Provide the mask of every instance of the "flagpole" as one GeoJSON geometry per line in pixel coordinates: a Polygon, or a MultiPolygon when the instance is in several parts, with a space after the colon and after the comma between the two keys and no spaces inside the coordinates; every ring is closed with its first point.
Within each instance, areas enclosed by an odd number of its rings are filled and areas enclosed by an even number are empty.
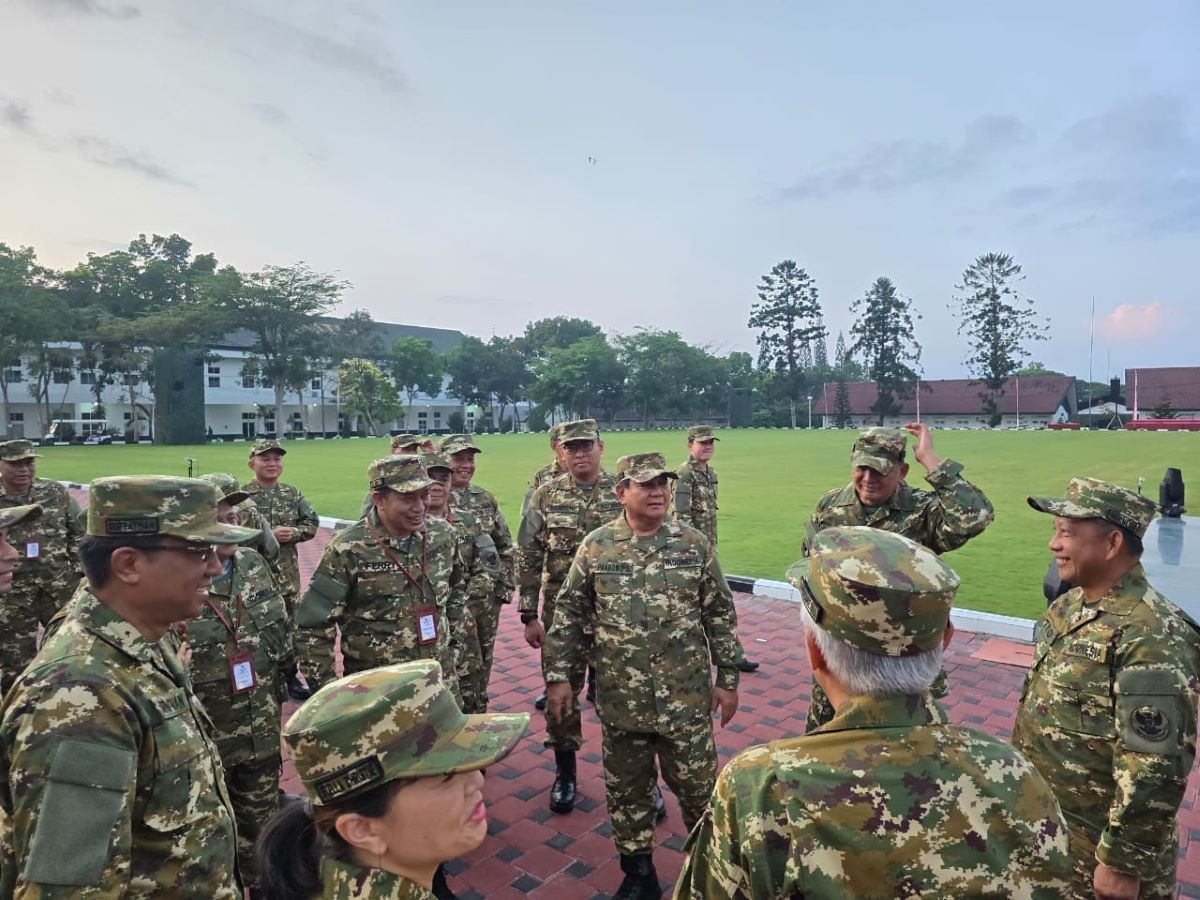
{"type": "Polygon", "coordinates": [[[1094,378],[1093,371],[1094,327],[1095,302],[1093,293],[1091,300],[1091,309],[1089,343],[1089,380],[1088,403],[1088,428],[1091,429],[1092,425],[1093,389],[1094,378]]]}

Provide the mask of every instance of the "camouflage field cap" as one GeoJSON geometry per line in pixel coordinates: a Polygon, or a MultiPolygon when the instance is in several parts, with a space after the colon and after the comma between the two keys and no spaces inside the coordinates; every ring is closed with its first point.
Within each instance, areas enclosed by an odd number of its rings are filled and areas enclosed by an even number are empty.
{"type": "Polygon", "coordinates": [[[714,436],[714,431],[711,426],[703,425],[690,426],[687,430],[687,440],[689,444],[695,441],[704,442],[708,442],[721,439],[714,436]]]}
{"type": "Polygon", "coordinates": [[[428,471],[437,467],[453,471],[453,466],[451,458],[445,452],[439,451],[423,451],[420,455],[428,471]]]}
{"type": "Polygon", "coordinates": [[[616,476],[618,481],[627,479],[640,483],[650,481],[662,475],[666,475],[672,479],[677,478],[675,471],[667,468],[664,455],[660,453],[639,453],[620,457],[617,463],[616,476]]]}
{"type": "Polygon", "coordinates": [[[87,534],[100,537],[125,537],[167,535],[194,542],[224,544],[242,543],[258,536],[259,530],[217,522],[217,503],[222,499],[220,491],[213,485],[200,479],[152,475],[102,477],[91,482],[88,493],[87,534]]]}
{"type": "Polygon", "coordinates": [[[571,441],[580,441],[584,440],[595,441],[599,439],[599,429],[595,419],[580,419],[559,424],[559,444],[565,444],[571,441]]]}
{"type": "Polygon", "coordinates": [[[561,435],[562,423],[557,423],[549,428],[548,433],[550,442],[557,444],[557,443],[561,443],[561,435]]]}
{"type": "Polygon", "coordinates": [[[25,522],[31,522],[42,516],[43,508],[37,504],[3,508],[0,508],[0,530],[7,529],[12,526],[25,522]]]}
{"type": "Polygon", "coordinates": [[[287,450],[283,448],[279,441],[274,439],[259,439],[252,444],[249,455],[252,457],[257,456],[270,451],[277,451],[286,456],[287,450]]]}
{"type": "Polygon", "coordinates": [[[865,466],[874,469],[884,475],[888,474],[895,464],[903,463],[908,433],[900,429],[888,428],[870,428],[861,432],[852,449],[851,458],[851,466],[856,467],[865,466]]]}
{"type": "Polygon", "coordinates": [[[221,500],[235,507],[249,498],[251,494],[241,489],[239,482],[231,473],[208,473],[201,476],[201,480],[216,487],[221,493],[221,500]]]}
{"type": "Polygon", "coordinates": [[[421,443],[421,439],[416,435],[407,433],[395,435],[391,438],[390,447],[393,452],[400,450],[406,447],[417,446],[421,443]]]}
{"type": "Polygon", "coordinates": [[[368,470],[369,486],[373,492],[385,487],[403,493],[423,490],[432,483],[420,456],[413,454],[399,454],[378,459],[371,463],[368,470]]]}
{"type": "Polygon", "coordinates": [[[295,712],[282,731],[298,774],[314,805],[324,805],[374,788],[396,779],[443,775],[477,770],[491,765],[508,754],[527,729],[529,713],[464,715],[445,685],[438,662],[425,660],[374,668],[339,679],[321,688],[295,712]]]}
{"type": "Polygon", "coordinates": [[[823,529],[815,536],[810,557],[793,565],[788,574],[801,589],[802,601],[814,622],[834,637],[875,655],[897,657],[919,654],[940,646],[960,579],[957,574],[929,549],[901,535],[865,526],[848,526],[823,529]]]}
{"type": "Polygon", "coordinates": [[[1080,476],[1071,479],[1064,498],[1028,497],[1027,501],[1032,508],[1048,514],[1070,518],[1099,518],[1127,529],[1142,539],[1157,511],[1156,505],[1147,497],[1112,483],[1089,477],[1080,476]]]}
{"type": "Polygon", "coordinates": [[[31,441],[24,439],[15,439],[0,443],[0,461],[16,461],[35,458],[41,458],[41,454],[34,452],[34,447],[31,441]]]}
{"type": "Polygon", "coordinates": [[[475,444],[473,435],[467,434],[452,434],[445,437],[441,442],[440,447],[443,452],[450,455],[466,450],[470,450],[478,453],[483,451],[475,444]]]}

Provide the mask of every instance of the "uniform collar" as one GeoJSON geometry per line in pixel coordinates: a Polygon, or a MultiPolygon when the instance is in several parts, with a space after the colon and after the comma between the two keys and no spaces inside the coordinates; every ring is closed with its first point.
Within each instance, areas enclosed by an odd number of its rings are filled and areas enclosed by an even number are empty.
{"type": "Polygon", "coordinates": [[[334,898],[359,898],[363,900],[424,900],[435,895],[406,877],[375,868],[366,868],[325,857],[321,863],[321,873],[324,890],[323,896],[334,898]]]}
{"type": "Polygon", "coordinates": [[[851,697],[836,712],[833,718],[814,733],[827,733],[846,730],[892,728],[905,728],[924,725],[942,725],[948,722],[947,716],[939,704],[927,692],[922,694],[902,695],[896,694],[880,696],[862,695],[851,697]]]}
{"type": "Polygon", "coordinates": [[[86,588],[75,597],[72,614],[82,627],[126,655],[141,661],[162,664],[158,642],[148,641],[134,626],[97,598],[90,590],[86,588]]]}
{"type": "Polygon", "coordinates": [[[638,541],[651,542],[657,547],[664,546],[670,538],[679,537],[682,533],[682,528],[676,520],[668,516],[655,534],[647,537],[640,537],[634,533],[623,513],[619,518],[612,523],[613,532],[612,539],[621,542],[634,542],[638,541]]]}

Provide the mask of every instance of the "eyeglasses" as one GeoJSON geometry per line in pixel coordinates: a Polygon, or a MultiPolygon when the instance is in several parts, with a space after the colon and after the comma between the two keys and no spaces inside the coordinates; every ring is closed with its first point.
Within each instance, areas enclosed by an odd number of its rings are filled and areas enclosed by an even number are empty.
{"type": "Polygon", "coordinates": [[[135,548],[144,551],[166,551],[187,553],[197,557],[201,562],[206,563],[215,558],[217,554],[217,545],[210,544],[206,545],[189,545],[155,544],[135,548]]]}

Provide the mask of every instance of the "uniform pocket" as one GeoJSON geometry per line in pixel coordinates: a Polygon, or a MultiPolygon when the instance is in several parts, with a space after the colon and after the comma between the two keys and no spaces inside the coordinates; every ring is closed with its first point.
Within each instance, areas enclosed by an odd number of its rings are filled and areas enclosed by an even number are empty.
{"type": "Polygon", "coordinates": [[[171,716],[153,728],[155,747],[155,772],[153,788],[147,802],[143,819],[147,827],[159,832],[170,833],[184,828],[195,818],[199,787],[195,770],[205,749],[203,739],[192,721],[189,713],[185,710],[171,716]]]}

